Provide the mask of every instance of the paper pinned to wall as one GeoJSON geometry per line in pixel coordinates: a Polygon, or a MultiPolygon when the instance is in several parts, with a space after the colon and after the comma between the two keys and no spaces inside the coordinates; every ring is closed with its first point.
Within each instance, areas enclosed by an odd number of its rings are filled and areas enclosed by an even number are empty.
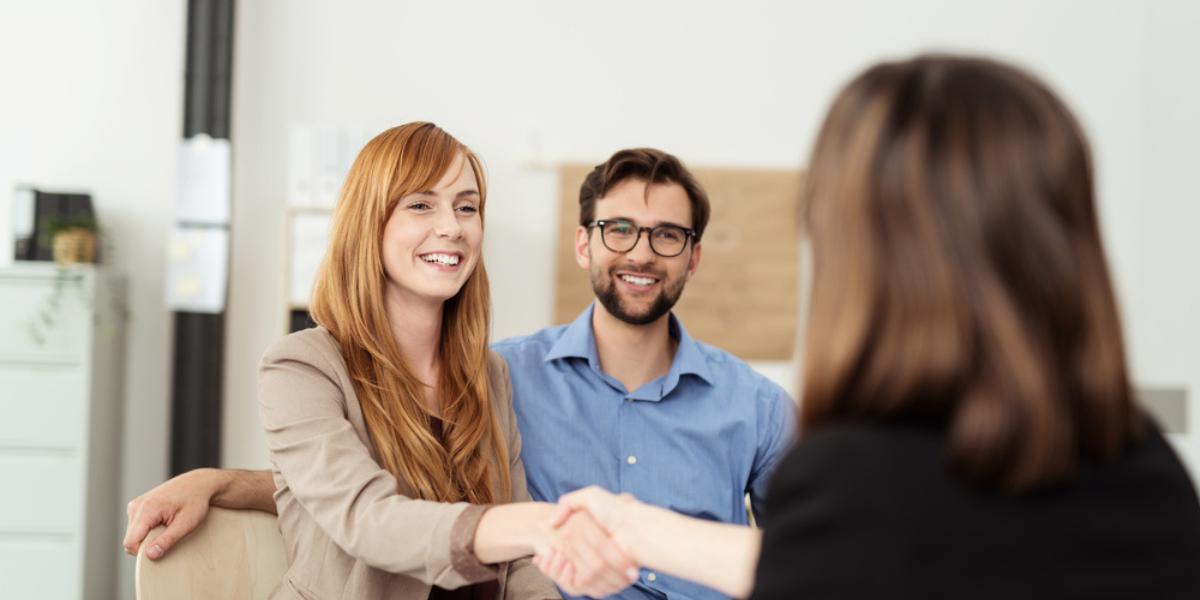
{"type": "Polygon", "coordinates": [[[331,222],[331,212],[293,212],[289,228],[291,253],[289,266],[288,299],[292,306],[308,306],[317,270],[322,260],[326,250],[331,222]]]}
{"type": "Polygon", "coordinates": [[[230,185],[231,155],[229,139],[216,139],[202,134],[183,140],[179,149],[175,221],[179,223],[214,225],[228,225],[230,218],[230,185]]]}
{"type": "Polygon", "coordinates": [[[328,126],[292,125],[289,136],[288,194],[288,204],[298,207],[334,207],[343,181],[358,153],[372,136],[366,131],[352,128],[328,126]]]}
{"type": "Polygon", "coordinates": [[[198,228],[177,226],[171,232],[167,248],[168,265],[166,283],[166,303],[173,310],[179,311],[216,314],[223,311],[226,299],[229,237],[228,230],[222,227],[198,228]]]}

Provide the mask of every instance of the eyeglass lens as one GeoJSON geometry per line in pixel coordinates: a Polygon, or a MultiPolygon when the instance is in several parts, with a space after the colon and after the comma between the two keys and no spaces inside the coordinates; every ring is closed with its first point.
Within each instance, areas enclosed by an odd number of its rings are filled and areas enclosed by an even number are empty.
{"type": "MultiPolygon", "coordinates": [[[[649,239],[651,248],[655,253],[665,257],[675,257],[683,251],[688,237],[686,231],[678,226],[670,225],[660,225],[649,229],[649,239]]],[[[632,250],[636,245],[642,229],[632,223],[625,221],[608,221],[603,224],[602,233],[603,241],[608,248],[615,252],[626,252],[632,250]]]]}

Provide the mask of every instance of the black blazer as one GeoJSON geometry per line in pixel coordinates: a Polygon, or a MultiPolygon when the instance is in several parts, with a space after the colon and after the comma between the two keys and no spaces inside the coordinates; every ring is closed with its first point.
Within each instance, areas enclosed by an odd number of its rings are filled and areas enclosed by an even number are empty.
{"type": "Polygon", "coordinates": [[[1157,428],[1151,424],[1145,437],[1112,463],[1084,465],[1070,482],[1022,496],[979,491],[958,482],[946,469],[944,429],[934,424],[875,424],[859,422],[827,426],[804,437],[778,468],[767,498],[763,548],[752,598],[816,600],[828,598],[993,598],[1014,599],[1115,598],[1200,600],[1200,508],[1195,487],[1157,428]]]}

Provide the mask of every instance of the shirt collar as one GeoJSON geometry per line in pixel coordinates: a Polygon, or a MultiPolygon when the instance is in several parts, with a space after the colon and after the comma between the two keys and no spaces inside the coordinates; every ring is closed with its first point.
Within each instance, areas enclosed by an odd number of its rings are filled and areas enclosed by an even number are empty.
{"type": "MultiPolygon", "coordinates": [[[[673,362],[663,381],[664,390],[668,391],[674,388],[682,375],[689,374],[695,375],[710,385],[714,383],[712,372],[698,342],[691,337],[675,315],[672,312],[669,316],[669,330],[672,337],[678,340],[678,345],[673,362]]],[[[545,362],[566,358],[585,358],[593,369],[600,373],[600,368],[592,324],[594,309],[593,302],[567,327],[560,338],[550,349],[544,358],[545,362]]]]}
{"type": "Polygon", "coordinates": [[[544,357],[545,362],[566,358],[585,358],[595,370],[599,371],[599,363],[593,331],[591,326],[594,308],[594,303],[588,306],[565,330],[561,336],[544,357]]]}
{"type": "Polygon", "coordinates": [[[692,374],[703,380],[710,385],[714,385],[714,378],[706,358],[698,342],[691,337],[673,313],[669,316],[669,326],[672,336],[678,339],[678,345],[672,366],[667,376],[666,388],[673,388],[679,377],[684,374],[692,374]]]}

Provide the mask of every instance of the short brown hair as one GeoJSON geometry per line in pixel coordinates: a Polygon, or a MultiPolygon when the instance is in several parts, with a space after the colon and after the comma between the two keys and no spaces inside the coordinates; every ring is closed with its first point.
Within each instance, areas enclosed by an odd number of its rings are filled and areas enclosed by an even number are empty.
{"type": "Polygon", "coordinates": [[[619,183],[629,179],[645,181],[650,184],[674,183],[683,187],[690,201],[692,216],[691,229],[696,233],[695,240],[699,241],[709,220],[710,206],[707,194],[693,175],[677,157],[663,151],[651,148],[623,149],[612,155],[607,161],[595,167],[586,177],[580,189],[580,225],[586,226],[594,220],[596,202],[619,183]]]}
{"type": "Polygon", "coordinates": [[[981,59],[929,56],[875,66],[851,82],[838,96],[819,132],[805,186],[805,219],[813,241],[814,271],[803,386],[802,429],[843,418],[892,419],[920,416],[946,421],[949,462],[961,477],[988,486],[1020,491],[1067,478],[1082,458],[1114,457],[1140,432],[1144,420],[1132,401],[1118,312],[1098,228],[1090,155],[1081,128],[1063,103],[1036,78],[1007,65],[981,59]]]}

